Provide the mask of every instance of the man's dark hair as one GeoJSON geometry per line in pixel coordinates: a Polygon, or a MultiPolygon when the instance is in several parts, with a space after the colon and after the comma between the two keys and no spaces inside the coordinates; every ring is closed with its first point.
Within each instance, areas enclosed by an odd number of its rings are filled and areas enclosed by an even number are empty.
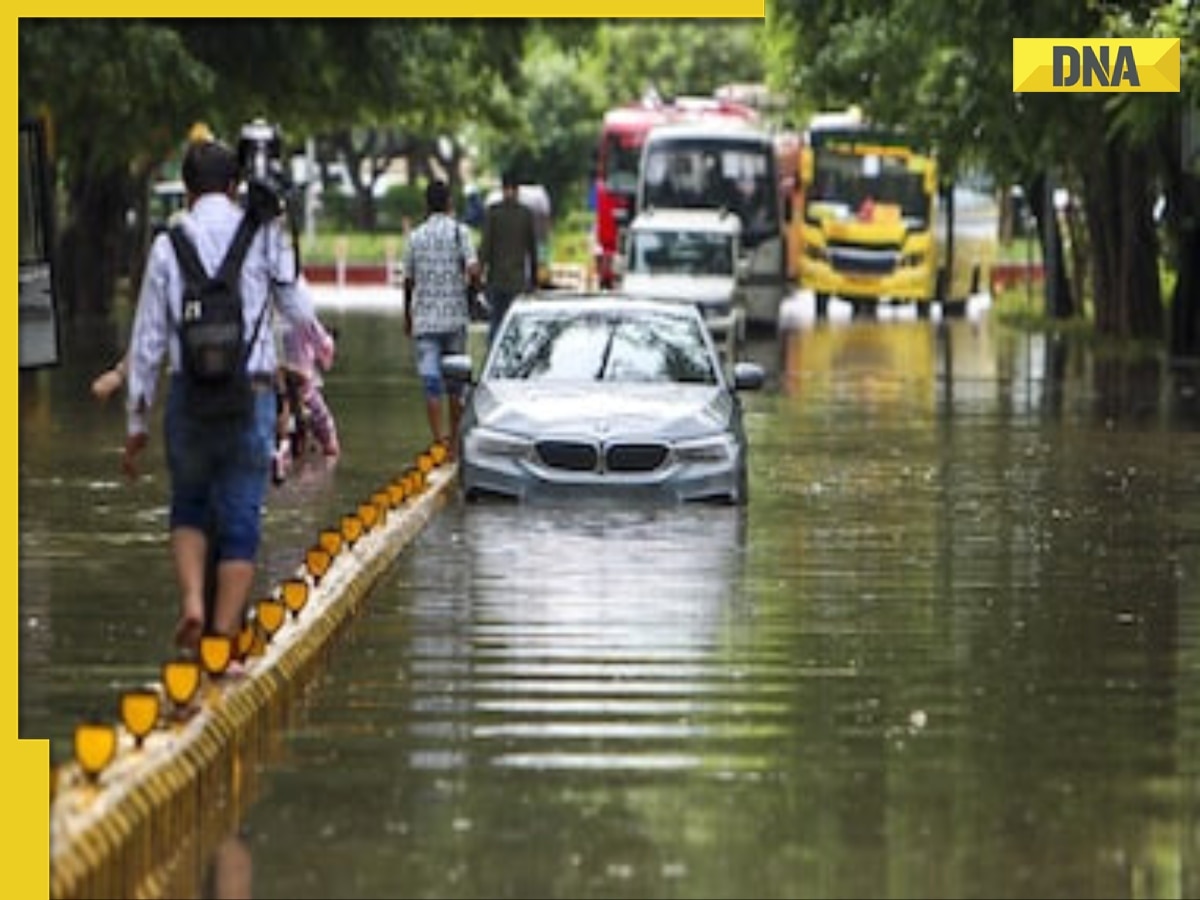
{"type": "Polygon", "coordinates": [[[445,181],[438,179],[432,179],[426,187],[426,203],[427,211],[431,213],[447,211],[450,197],[449,187],[445,181]]]}
{"type": "Polygon", "coordinates": [[[501,184],[505,188],[515,188],[519,187],[519,180],[516,171],[512,169],[506,169],[502,174],[501,184]]]}
{"type": "Polygon", "coordinates": [[[237,159],[232,150],[222,143],[214,140],[193,143],[187,149],[182,165],[182,176],[185,187],[189,194],[196,196],[208,193],[225,192],[237,181],[238,175],[237,159]]]}

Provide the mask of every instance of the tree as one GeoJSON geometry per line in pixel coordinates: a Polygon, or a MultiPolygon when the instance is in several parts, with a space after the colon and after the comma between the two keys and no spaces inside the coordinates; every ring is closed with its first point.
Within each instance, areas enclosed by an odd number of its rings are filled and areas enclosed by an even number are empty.
{"type": "Polygon", "coordinates": [[[602,109],[594,83],[581,65],[578,52],[562,50],[542,40],[528,55],[523,67],[522,92],[510,100],[516,114],[514,127],[490,130],[481,137],[496,171],[512,167],[522,181],[541,183],[546,187],[555,209],[560,210],[580,197],[580,188],[588,173],[594,152],[602,109]]]}
{"type": "Polygon", "coordinates": [[[760,21],[681,20],[668,22],[610,22],[598,29],[594,51],[605,103],[609,105],[636,100],[651,86],[663,97],[691,94],[711,95],[716,87],[726,83],[763,81],[766,73],[763,57],[764,26],[760,21]]]}
{"type": "Polygon", "coordinates": [[[146,235],[128,232],[127,213],[143,204],[151,173],[180,146],[189,124],[202,119],[233,144],[241,124],[258,115],[284,127],[285,134],[304,135],[360,125],[404,128],[409,134],[450,134],[466,122],[493,116],[494,85],[516,79],[526,24],[519,20],[500,23],[423,20],[22,20],[20,24],[19,96],[23,115],[43,113],[53,122],[60,177],[66,199],[59,253],[66,310],[101,312],[109,306],[119,273],[139,270],[146,235]]]}
{"type": "MultiPolygon", "coordinates": [[[[1178,201],[1180,189],[1166,181],[1164,159],[1154,146],[1177,133],[1167,119],[1148,111],[1163,102],[1148,94],[1127,98],[1128,107],[1147,110],[1149,128],[1143,132],[1120,127],[1119,106],[1105,95],[1013,95],[1010,40],[1015,36],[1080,36],[1145,32],[1169,8],[1176,17],[1185,15],[1183,6],[1167,2],[1157,5],[1136,0],[1104,6],[1069,2],[1029,4],[1016,0],[960,0],[935,4],[898,0],[885,3],[772,0],[768,10],[773,81],[798,91],[809,107],[856,102],[879,121],[902,124],[933,139],[945,170],[952,173],[966,160],[979,159],[1001,179],[1025,184],[1028,196],[1046,175],[1080,188],[1089,236],[1096,329],[1100,333],[1123,337],[1160,337],[1164,321],[1157,266],[1159,244],[1151,214],[1154,192],[1161,186],[1178,201]]],[[[1194,16],[1186,26],[1177,20],[1177,34],[1195,34],[1194,16]]],[[[1167,99],[1166,108],[1180,109],[1188,97],[1167,99]]],[[[1175,257],[1181,268],[1188,266],[1185,257],[1175,257]]]]}
{"type": "Polygon", "coordinates": [[[138,185],[145,185],[154,166],[171,151],[203,109],[201,98],[213,88],[213,75],[193,59],[174,30],[164,25],[110,20],[70,19],[62,20],[21,20],[19,31],[19,101],[22,114],[47,117],[53,137],[52,151],[66,195],[66,217],[62,221],[57,271],[66,313],[98,312],[106,309],[131,241],[125,221],[138,185]]]}

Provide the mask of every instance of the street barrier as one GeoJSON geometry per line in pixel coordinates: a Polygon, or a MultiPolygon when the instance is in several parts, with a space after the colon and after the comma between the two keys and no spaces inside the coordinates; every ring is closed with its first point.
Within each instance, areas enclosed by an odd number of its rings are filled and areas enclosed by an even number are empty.
{"type": "Polygon", "coordinates": [[[164,662],[162,681],[121,696],[121,723],[83,722],[76,729],[76,757],[51,771],[50,842],[50,897],[56,898],[177,896],[194,887],[195,876],[219,842],[232,832],[257,793],[259,768],[279,756],[283,732],[300,690],[311,678],[333,637],[356,611],[380,577],[444,502],[455,477],[444,447],[439,444],[420,454],[411,466],[344,516],[335,528],[323,529],[294,573],[255,604],[243,632],[233,642],[214,642],[201,659],[164,662]],[[238,675],[229,674],[234,661],[241,668],[238,675]]]}

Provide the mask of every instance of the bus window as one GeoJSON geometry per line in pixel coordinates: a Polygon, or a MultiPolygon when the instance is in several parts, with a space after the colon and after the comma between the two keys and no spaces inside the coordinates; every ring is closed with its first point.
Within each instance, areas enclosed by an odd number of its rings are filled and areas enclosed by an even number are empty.
{"type": "Polygon", "coordinates": [[[53,288],[52,254],[54,233],[48,166],[42,124],[35,122],[21,122],[19,133],[19,297],[19,367],[23,369],[57,365],[60,360],[57,312],[53,288]]]}

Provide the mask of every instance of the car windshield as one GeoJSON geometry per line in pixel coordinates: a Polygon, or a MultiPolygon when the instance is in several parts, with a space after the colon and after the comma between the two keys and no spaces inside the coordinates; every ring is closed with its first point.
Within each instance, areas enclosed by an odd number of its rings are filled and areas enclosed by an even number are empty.
{"type": "Polygon", "coordinates": [[[731,276],[733,272],[732,237],[727,234],[711,232],[650,230],[631,233],[630,263],[629,271],[633,273],[656,275],[720,275],[731,276]]]}
{"type": "Polygon", "coordinates": [[[717,384],[716,366],[699,321],[690,317],[653,312],[530,310],[514,310],[498,340],[485,377],[493,379],[569,382],[674,383],[717,384]]]}

